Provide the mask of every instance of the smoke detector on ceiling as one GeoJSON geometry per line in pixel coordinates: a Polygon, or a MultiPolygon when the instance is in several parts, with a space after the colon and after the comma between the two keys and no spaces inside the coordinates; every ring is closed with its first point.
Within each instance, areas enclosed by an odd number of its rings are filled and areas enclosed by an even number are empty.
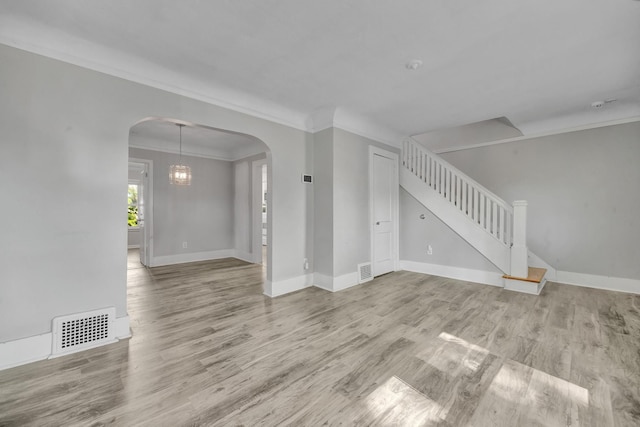
{"type": "Polygon", "coordinates": [[[420,68],[423,64],[423,63],[421,60],[415,59],[406,63],[405,66],[408,70],[414,71],[420,68]]]}
{"type": "Polygon", "coordinates": [[[614,102],[618,100],[614,99],[606,99],[608,100],[600,101],[595,101],[591,103],[591,107],[597,109],[599,109],[603,107],[607,104],[613,103],[614,102]]]}

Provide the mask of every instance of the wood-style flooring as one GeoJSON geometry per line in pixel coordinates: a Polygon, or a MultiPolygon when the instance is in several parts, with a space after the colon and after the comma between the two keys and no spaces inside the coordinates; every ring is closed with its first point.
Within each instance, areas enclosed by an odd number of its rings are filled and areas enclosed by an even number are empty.
{"type": "Polygon", "coordinates": [[[348,426],[640,426],[640,296],[548,283],[540,296],[513,293],[499,288],[407,272],[392,273],[365,284],[333,294],[314,287],[274,299],[262,295],[263,267],[232,259],[147,269],[139,267],[132,254],[129,272],[128,305],[133,337],[115,344],[0,372],[0,426],[181,426],[185,425],[348,426]]]}

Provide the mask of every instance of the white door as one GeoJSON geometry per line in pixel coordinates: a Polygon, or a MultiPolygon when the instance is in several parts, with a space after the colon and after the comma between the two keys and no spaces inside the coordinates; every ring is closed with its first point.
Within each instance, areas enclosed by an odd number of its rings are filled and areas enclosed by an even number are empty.
{"type": "Polygon", "coordinates": [[[373,222],[372,229],[372,261],[373,275],[377,276],[394,271],[397,251],[396,237],[397,229],[397,173],[396,166],[398,160],[380,153],[372,152],[371,159],[371,190],[372,218],[373,222]]]}

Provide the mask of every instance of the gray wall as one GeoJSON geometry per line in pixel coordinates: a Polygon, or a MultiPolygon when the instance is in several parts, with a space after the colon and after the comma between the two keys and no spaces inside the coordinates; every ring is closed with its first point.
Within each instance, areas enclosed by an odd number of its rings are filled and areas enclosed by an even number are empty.
{"type": "MultiPolygon", "coordinates": [[[[191,156],[182,156],[182,163],[190,165],[192,173],[192,184],[188,186],[170,185],[168,177],[169,166],[179,161],[177,155],[157,151],[129,148],[130,157],[153,161],[153,256],[162,256],[210,251],[234,248],[233,222],[234,208],[234,180],[231,162],[191,156]],[[182,244],[186,240],[188,248],[183,249],[182,244]]],[[[130,137],[135,139],[135,134],[130,137]]]]}
{"type": "Polygon", "coordinates": [[[51,318],[114,305],[117,317],[126,316],[126,262],[127,228],[125,221],[129,129],[146,117],[165,117],[252,135],[264,142],[271,151],[272,172],[271,237],[268,280],[277,282],[304,275],[302,260],[306,254],[307,207],[308,187],[300,183],[300,176],[307,168],[308,133],[275,123],[5,46],[0,47],[0,181],[16,185],[0,185],[0,198],[11,201],[11,209],[0,209],[0,223],[4,225],[0,248],[0,343],[51,331],[51,318]],[[16,227],[16,212],[20,212],[20,222],[24,227],[16,227]]]}
{"type": "Polygon", "coordinates": [[[500,272],[497,268],[450,228],[440,220],[405,190],[401,187],[400,192],[400,258],[404,260],[487,271],[500,272]],[[428,256],[427,251],[430,244],[434,253],[428,256]],[[421,214],[425,214],[425,219],[420,218],[421,214]]]}
{"type": "Polygon", "coordinates": [[[314,148],[315,234],[314,238],[315,272],[334,277],[356,272],[358,264],[371,260],[369,213],[369,146],[376,146],[392,152],[400,153],[398,149],[337,128],[330,128],[314,134],[314,148]]]}
{"type": "Polygon", "coordinates": [[[370,233],[369,180],[369,146],[375,146],[392,152],[399,153],[398,149],[340,129],[334,128],[334,245],[333,249],[334,267],[334,276],[339,276],[357,271],[357,264],[371,261],[370,233]]]}
{"type": "Polygon", "coordinates": [[[137,228],[133,229],[129,229],[128,232],[128,236],[127,241],[128,247],[139,247],[140,245],[140,230],[137,228]]]}
{"type": "Polygon", "coordinates": [[[624,124],[453,152],[441,156],[508,202],[521,199],[528,201],[528,236],[530,249],[557,269],[563,271],[636,279],[640,279],[640,261],[638,247],[640,240],[640,122],[624,124]]]}
{"type": "Polygon", "coordinates": [[[314,181],[313,185],[314,195],[314,258],[315,272],[332,277],[333,273],[333,181],[333,127],[314,134],[313,156],[313,169],[314,181]]]}

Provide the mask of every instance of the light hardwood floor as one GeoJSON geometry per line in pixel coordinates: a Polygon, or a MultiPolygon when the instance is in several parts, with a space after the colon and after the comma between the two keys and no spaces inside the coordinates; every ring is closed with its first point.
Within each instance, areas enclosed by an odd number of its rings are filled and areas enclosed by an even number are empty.
{"type": "Polygon", "coordinates": [[[499,288],[404,272],[391,273],[369,283],[333,294],[314,287],[272,300],[262,295],[263,268],[232,259],[147,269],[130,260],[128,302],[134,338],[111,345],[56,359],[0,371],[0,425],[86,426],[279,425],[312,426],[328,425],[549,426],[640,426],[640,296],[548,283],[539,297],[505,291],[499,288]]]}

